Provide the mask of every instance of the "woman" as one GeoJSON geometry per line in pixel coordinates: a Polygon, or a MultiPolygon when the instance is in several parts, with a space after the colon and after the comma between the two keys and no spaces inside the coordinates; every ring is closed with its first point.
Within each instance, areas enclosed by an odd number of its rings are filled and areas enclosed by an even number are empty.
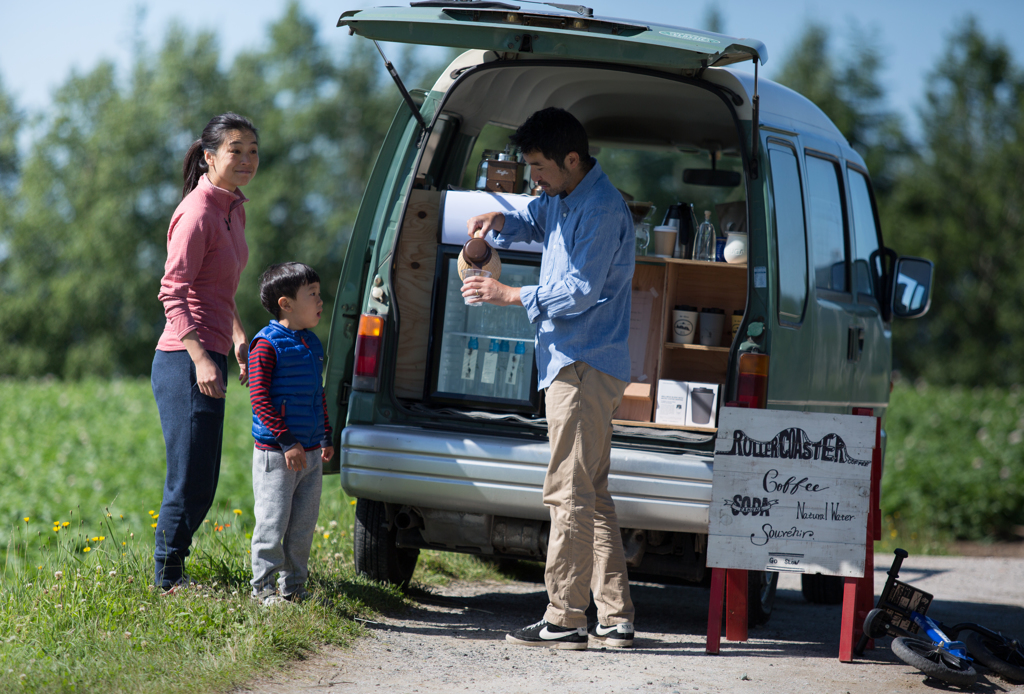
{"type": "Polygon", "coordinates": [[[168,255],[159,295],[167,319],[157,347],[152,369],[152,383],[166,445],[167,471],[162,504],[156,525],[155,584],[170,592],[189,583],[183,566],[194,534],[212,505],[219,476],[226,386],[227,353],[232,350],[240,368],[240,383],[247,385],[248,340],[233,301],[242,271],[248,261],[243,203],[247,201],[239,189],[253,179],[259,164],[257,130],[250,120],[231,112],[213,118],[185,155],[183,197],[171,219],[167,240],[168,255]]]}

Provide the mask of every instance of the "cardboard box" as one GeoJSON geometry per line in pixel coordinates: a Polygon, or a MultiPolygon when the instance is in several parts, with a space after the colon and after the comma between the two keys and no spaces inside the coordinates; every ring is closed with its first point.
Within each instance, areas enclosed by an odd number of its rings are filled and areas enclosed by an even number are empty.
{"type": "Polygon", "coordinates": [[[655,415],[655,422],[690,427],[713,428],[717,427],[717,412],[719,385],[710,383],[672,381],[668,380],[659,380],[657,394],[657,407],[655,415]]]}
{"type": "Polygon", "coordinates": [[[626,387],[621,404],[613,417],[614,419],[631,421],[650,422],[653,405],[652,384],[646,383],[631,383],[626,387]]]}

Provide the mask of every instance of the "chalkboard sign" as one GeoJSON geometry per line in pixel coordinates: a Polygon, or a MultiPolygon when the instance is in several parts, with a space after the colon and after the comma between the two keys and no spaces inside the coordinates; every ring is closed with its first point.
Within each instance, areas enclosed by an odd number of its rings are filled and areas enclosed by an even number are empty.
{"type": "Polygon", "coordinates": [[[719,418],[713,474],[707,565],[720,568],[780,571],[858,577],[864,574],[866,530],[869,504],[872,451],[875,441],[876,421],[873,417],[722,407],[719,418]]]}

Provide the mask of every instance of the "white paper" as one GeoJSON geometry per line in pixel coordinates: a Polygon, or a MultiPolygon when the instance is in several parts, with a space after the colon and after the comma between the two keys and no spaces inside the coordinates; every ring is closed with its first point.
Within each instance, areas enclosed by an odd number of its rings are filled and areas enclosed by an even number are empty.
{"type": "Polygon", "coordinates": [[[467,347],[464,351],[461,373],[463,381],[464,380],[474,381],[476,373],[477,355],[478,350],[469,348],[467,347]]]}
{"type": "Polygon", "coordinates": [[[490,351],[485,353],[480,380],[481,384],[494,384],[499,352],[490,351]]]}
{"type": "Polygon", "coordinates": [[[630,358],[630,382],[645,382],[649,376],[644,372],[644,364],[649,335],[651,329],[653,298],[649,292],[633,290],[631,300],[630,328],[628,340],[628,346],[630,358]]]}
{"type": "MultiPolygon", "coordinates": [[[[447,191],[443,193],[441,243],[462,246],[468,240],[467,223],[469,218],[488,212],[497,211],[506,213],[524,209],[535,197],[527,195],[519,195],[478,191],[447,191]]],[[[542,253],[543,245],[539,242],[515,242],[507,250],[542,253]]]]}

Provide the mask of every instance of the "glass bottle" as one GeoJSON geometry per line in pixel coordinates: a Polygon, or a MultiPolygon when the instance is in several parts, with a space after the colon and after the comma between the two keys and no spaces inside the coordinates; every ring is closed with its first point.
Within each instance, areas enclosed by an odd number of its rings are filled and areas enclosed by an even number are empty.
{"type": "Polygon", "coordinates": [[[699,226],[693,250],[693,259],[696,260],[714,262],[716,250],[715,243],[716,236],[714,227],[710,220],[711,211],[707,210],[704,212],[705,218],[703,223],[699,226]]]}

